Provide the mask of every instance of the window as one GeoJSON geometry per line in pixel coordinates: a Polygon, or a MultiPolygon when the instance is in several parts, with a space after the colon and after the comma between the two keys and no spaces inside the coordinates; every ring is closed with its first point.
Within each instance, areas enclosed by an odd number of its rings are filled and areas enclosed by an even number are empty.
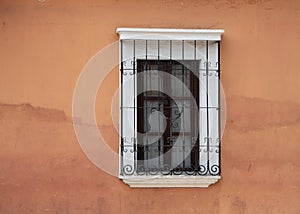
{"type": "Polygon", "coordinates": [[[206,187],[220,179],[220,65],[219,61],[220,40],[223,30],[189,30],[167,29],[146,29],[120,28],[116,30],[120,37],[120,86],[121,90],[120,97],[120,178],[132,187],[206,187]]]}

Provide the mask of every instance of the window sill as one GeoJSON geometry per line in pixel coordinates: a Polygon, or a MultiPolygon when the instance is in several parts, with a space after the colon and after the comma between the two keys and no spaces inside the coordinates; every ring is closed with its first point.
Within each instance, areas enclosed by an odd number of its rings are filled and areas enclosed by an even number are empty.
{"type": "Polygon", "coordinates": [[[212,184],[216,183],[221,177],[219,176],[157,176],[150,177],[148,176],[132,176],[128,177],[123,177],[119,178],[122,179],[124,183],[128,184],[130,187],[135,188],[140,188],[159,187],[207,187],[212,184]]]}

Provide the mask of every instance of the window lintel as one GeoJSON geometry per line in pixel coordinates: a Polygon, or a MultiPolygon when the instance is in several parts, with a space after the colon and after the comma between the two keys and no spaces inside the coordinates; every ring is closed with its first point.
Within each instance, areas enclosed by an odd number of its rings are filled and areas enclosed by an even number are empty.
{"type": "Polygon", "coordinates": [[[120,40],[130,39],[141,40],[200,40],[219,41],[221,40],[221,36],[224,32],[224,30],[222,29],[177,29],[157,28],[117,28],[116,33],[120,34],[120,40]]]}

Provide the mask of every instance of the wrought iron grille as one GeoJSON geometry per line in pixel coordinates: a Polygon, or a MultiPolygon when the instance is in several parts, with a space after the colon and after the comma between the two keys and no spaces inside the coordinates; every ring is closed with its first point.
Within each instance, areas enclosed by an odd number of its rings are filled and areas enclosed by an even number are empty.
{"type": "Polygon", "coordinates": [[[121,92],[120,97],[120,176],[157,175],[191,175],[195,176],[220,175],[221,171],[220,166],[220,75],[220,41],[215,41],[137,40],[120,40],[120,54],[121,58],[120,75],[121,92]]]}

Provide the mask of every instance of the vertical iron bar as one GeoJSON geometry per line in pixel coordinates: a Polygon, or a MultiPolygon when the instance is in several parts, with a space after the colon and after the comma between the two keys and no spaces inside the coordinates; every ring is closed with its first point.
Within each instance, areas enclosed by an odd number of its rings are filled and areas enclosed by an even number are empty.
{"type": "Polygon", "coordinates": [[[170,62],[172,59],[172,40],[170,40],[170,62]]]}
{"type": "Polygon", "coordinates": [[[218,78],[218,109],[218,130],[219,146],[219,175],[221,175],[221,111],[220,94],[220,60],[220,41],[217,41],[218,47],[218,78]]]}
{"type": "MultiPolygon", "coordinates": [[[[159,171],[161,167],[161,162],[160,158],[161,159],[160,155],[161,150],[160,146],[161,148],[161,143],[160,132],[161,134],[160,125],[160,117],[158,117],[158,127],[159,125],[158,130],[158,167],[159,171]]],[[[159,61],[160,59],[160,42],[158,39],[158,56],[157,71],[158,87],[158,95],[159,99],[161,99],[160,96],[161,96],[160,81],[159,75],[160,75],[159,67],[160,63],[159,61]]],[[[158,108],[159,112],[161,111],[160,104],[159,102],[158,104],[158,108]]]]}
{"type": "MultiPolygon", "coordinates": [[[[195,126],[197,129],[198,130],[194,130],[195,140],[196,148],[194,153],[198,153],[197,154],[197,155],[195,154],[195,158],[198,158],[198,160],[194,160],[197,164],[198,166],[195,165],[195,169],[199,167],[200,170],[200,147],[198,138],[199,140],[200,138],[200,116],[200,92],[199,94],[200,87],[200,83],[199,70],[197,70],[195,69],[199,67],[197,65],[196,67],[197,59],[197,42],[198,41],[194,40],[194,58],[193,69],[196,79],[196,80],[198,83],[199,88],[197,89],[197,87],[195,88],[199,91],[197,92],[198,96],[198,103],[197,102],[194,111],[194,115],[196,112],[195,126]],[[197,104],[198,104],[198,108],[197,109],[197,104]],[[198,145],[198,150],[197,148],[198,145]]],[[[195,89],[193,90],[196,91],[195,89]]],[[[195,83],[194,86],[195,87],[195,83]]],[[[195,174],[196,176],[196,173],[195,174]]]]}
{"type": "Polygon", "coordinates": [[[206,103],[207,119],[207,137],[206,135],[207,139],[207,172],[210,172],[209,166],[210,168],[209,157],[209,138],[209,106],[209,99],[208,92],[209,88],[208,86],[209,80],[208,82],[209,70],[209,66],[208,68],[209,60],[209,55],[208,51],[209,51],[208,47],[209,43],[207,39],[206,44],[206,103]]]}
{"type": "MultiPolygon", "coordinates": [[[[183,147],[183,170],[185,167],[185,119],[184,115],[185,105],[185,99],[182,99],[182,119],[183,125],[182,123],[183,127],[183,143],[182,141],[183,145],[182,145],[183,147]]],[[[184,90],[184,86],[185,82],[184,84],[185,78],[184,80],[185,74],[184,69],[184,65],[183,63],[185,62],[182,62],[182,97],[185,98],[184,90]]],[[[184,61],[184,40],[182,40],[182,61],[184,61]]]]}
{"type": "Polygon", "coordinates": [[[197,50],[196,52],[197,48],[196,40],[194,40],[194,59],[196,62],[197,56],[197,50]]]}
{"type": "Polygon", "coordinates": [[[121,88],[120,107],[120,127],[121,137],[120,139],[121,143],[120,147],[121,151],[120,150],[121,156],[121,160],[120,167],[121,167],[120,171],[120,175],[123,175],[123,151],[124,147],[123,136],[123,40],[120,40],[120,49],[121,67],[121,84],[121,88]]]}
{"type": "MultiPolygon", "coordinates": [[[[172,152],[173,146],[172,133],[172,129],[171,122],[166,122],[169,123],[169,144],[167,147],[167,153],[169,153],[168,157],[170,165],[170,170],[172,170],[172,152]]],[[[169,67],[168,64],[166,67],[168,72],[172,75],[173,62],[172,61],[172,40],[170,40],[170,63],[169,67]]],[[[170,79],[167,84],[167,82],[165,83],[168,90],[169,88],[170,92],[171,94],[172,92],[172,83],[170,79]]],[[[169,112],[169,116],[171,119],[172,109],[170,108],[169,112]]],[[[171,106],[171,100],[170,103],[167,104],[167,107],[172,107],[171,106]]],[[[168,142],[166,142],[167,143],[168,145],[168,142]]]]}
{"type": "MultiPolygon", "coordinates": [[[[149,152],[148,147],[148,133],[147,135],[148,131],[148,104],[146,100],[146,109],[145,107],[146,113],[146,119],[145,117],[146,121],[146,146],[144,146],[146,155],[146,171],[148,171],[148,150],[149,152]]],[[[147,44],[148,46],[148,40],[145,41],[146,46],[145,50],[146,54],[145,59],[146,57],[146,76],[145,74],[146,78],[146,91],[144,92],[147,97],[148,93],[148,85],[147,81],[148,73],[149,72],[148,69],[148,63],[147,58],[148,60],[147,52],[148,54],[148,49],[147,44]]],[[[145,160],[144,161],[145,163],[145,160]]]]}
{"type": "Polygon", "coordinates": [[[158,40],[158,62],[160,59],[160,40],[158,40]]]}
{"type": "Polygon", "coordinates": [[[136,97],[137,99],[136,92],[136,69],[135,65],[136,61],[135,56],[135,40],[133,40],[133,70],[134,86],[134,109],[133,107],[134,113],[134,138],[133,145],[134,161],[134,171],[136,170],[137,166],[136,167],[137,163],[136,152],[137,152],[136,143],[137,138],[135,137],[137,136],[136,133],[137,132],[136,127],[136,97]]]}

